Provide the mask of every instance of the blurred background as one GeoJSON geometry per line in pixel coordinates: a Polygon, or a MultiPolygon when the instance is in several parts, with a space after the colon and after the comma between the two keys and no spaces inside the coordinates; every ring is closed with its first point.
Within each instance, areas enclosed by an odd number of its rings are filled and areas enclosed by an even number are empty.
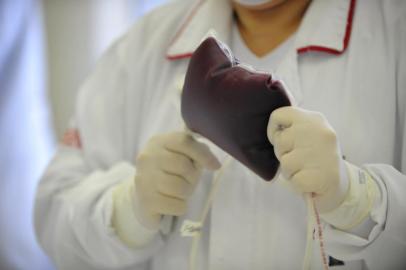
{"type": "Polygon", "coordinates": [[[73,112],[76,93],[78,88],[100,55],[115,39],[126,31],[141,15],[168,0],[0,0],[0,269],[19,269],[42,270],[53,269],[52,264],[40,248],[35,238],[32,219],[34,198],[37,184],[42,172],[52,156],[73,112]]]}

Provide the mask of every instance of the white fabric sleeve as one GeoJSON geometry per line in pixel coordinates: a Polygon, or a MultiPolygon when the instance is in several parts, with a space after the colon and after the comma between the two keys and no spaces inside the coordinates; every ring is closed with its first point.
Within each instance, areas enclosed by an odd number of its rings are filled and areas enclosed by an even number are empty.
{"type": "Polygon", "coordinates": [[[151,230],[142,225],[138,220],[136,213],[136,204],[138,200],[135,199],[136,194],[135,189],[134,177],[135,173],[132,173],[127,179],[115,187],[113,194],[114,208],[112,220],[112,224],[121,240],[129,247],[135,249],[143,247],[152,241],[158,235],[158,230],[151,230]]]}
{"type": "Polygon", "coordinates": [[[139,269],[147,269],[151,259],[164,244],[164,239],[159,235],[146,245],[136,250],[130,248],[119,239],[111,224],[113,208],[113,193],[115,186],[133,175],[135,168],[131,165],[137,153],[138,138],[140,134],[141,121],[144,116],[142,103],[143,87],[130,86],[129,72],[139,74],[143,67],[134,65],[129,68],[128,59],[137,59],[135,53],[142,52],[139,47],[144,45],[133,40],[143,40],[143,26],[141,22],[132,29],[132,40],[127,35],[114,44],[97,64],[94,71],[86,80],[79,92],[73,127],[76,143],[60,145],[55,157],[48,167],[38,186],[35,208],[35,228],[40,244],[51,258],[58,269],[122,269],[128,267],[139,269]],[[131,126],[125,124],[126,96],[128,89],[141,98],[132,100],[130,105],[139,110],[134,116],[131,126]],[[134,129],[131,138],[126,139],[129,128],[134,129]]]}
{"type": "MultiPolygon", "coordinates": [[[[395,3],[389,2],[385,4],[395,9],[393,13],[389,13],[388,20],[395,20],[395,24],[388,25],[387,31],[392,33],[388,36],[394,37],[394,56],[396,60],[396,72],[395,77],[397,81],[397,103],[393,105],[397,107],[396,123],[397,127],[395,142],[396,146],[393,165],[397,168],[383,164],[369,164],[362,167],[376,182],[381,193],[381,205],[373,208],[370,215],[375,222],[367,238],[336,229],[326,224],[324,228],[325,245],[327,253],[338,259],[345,260],[364,260],[365,268],[371,270],[389,269],[394,270],[406,270],[406,174],[406,75],[406,54],[404,49],[406,45],[406,32],[404,26],[406,22],[406,5],[404,1],[399,1],[395,3]],[[397,13],[401,16],[392,16],[397,13]]],[[[385,131],[383,131],[382,136],[385,136],[385,131]]]]}
{"type": "Polygon", "coordinates": [[[382,195],[382,203],[377,207],[372,209],[370,214],[371,218],[376,221],[367,238],[361,237],[353,233],[344,231],[337,229],[330,225],[324,223],[324,236],[327,253],[336,258],[342,260],[347,261],[363,259],[370,270],[381,269],[403,269],[406,264],[406,232],[405,226],[406,222],[406,212],[404,208],[406,201],[404,194],[406,190],[406,176],[402,174],[391,166],[381,164],[377,165],[367,165],[363,167],[372,177],[377,183],[382,195]]]}
{"type": "Polygon", "coordinates": [[[152,257],[163,244],[163,240],[158,236],[152,241],[141,249],[133,250],[126,245],[120,240],[111,224],[113,209],[113,193],[118,183],[133,174],[134,168],[128,163],[122,162],[118,163],[108,170],[96,170],[86,175],[81,175],[82,166],[80,166],[81,161],[74,149],[62,148],[52,163],[38,191],[36,206],[36,228],[41,244],[51,256],[58,269],[103,269],[107,267],[119,269],[133,265],[137,265],[140,269],[144,269],[142,263],[147,264],[148,259],[152,257]],[[55,174],[61,175],[70,165],[76,165],[76,175],[71,178],[63,178],[57,179],[55,174]],[[61,184],[58,180],[65,182],[61,184]]]}

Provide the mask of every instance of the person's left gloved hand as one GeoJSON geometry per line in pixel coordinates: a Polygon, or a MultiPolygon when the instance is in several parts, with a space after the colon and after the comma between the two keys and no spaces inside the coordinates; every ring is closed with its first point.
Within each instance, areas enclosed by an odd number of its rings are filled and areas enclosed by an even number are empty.
{"type": "Polygon", "coordinates": [[[296,190],[303,193],[316,193],[315,203],[321,213],[330,211],[336,208],[343,202],[348,190],[349,184],[349,178],[345,164],[343,159],[335,132],[321,113],[309,111],[295,107],[283,107],[276,110],[271,114],[268,126],[268,138],[273,145],[275,153],[280,163],[280,168],[282,176],[287,179],[296,190]]]}

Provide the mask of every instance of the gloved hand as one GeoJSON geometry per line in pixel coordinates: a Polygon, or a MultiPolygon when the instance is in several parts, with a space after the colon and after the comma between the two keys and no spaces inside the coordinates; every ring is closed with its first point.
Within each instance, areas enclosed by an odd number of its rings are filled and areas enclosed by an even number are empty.
{"type": "Polygon", "coordinates": [[[267,131],[269,140],[273,144],[275,153],[280,163],[280,168],[282,176],[288,180],[295,190],[304,193],[309,193],[313,192],[316,194],[315,203],[321,213],[331,211],[340,205],[343,201],[347,193],[349,185],[349,178],[339,145],[335,132],[322,114],[294,107],[283,107],[276,110],[271,114],[267,131]]]}
{"type": "Polygon", "coordinates": [[[168,134],[160,135],[151,138],[144,149],[139,155],[136,160],[136,169],[135,184],[137,207],[136,212],[140,222],[148,228],[153,229],[159,227],[161,215],[181,216],[186,212],[187,206],[186,202],[191,195],[204,168],[212,170],[219,169],[221,165],[217,159],[205,144],[199,142],[185,132],[176,132],[168,134]]]}

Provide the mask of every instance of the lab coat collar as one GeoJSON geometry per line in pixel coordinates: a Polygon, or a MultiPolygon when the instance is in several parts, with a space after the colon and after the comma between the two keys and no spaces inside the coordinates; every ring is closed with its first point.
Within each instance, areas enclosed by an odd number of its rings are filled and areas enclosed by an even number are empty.
{"type": "Polygon", "coordinates": [[[230,2],[227,0],[199,0],[194,6],[186,17],[180,28],[177,31],[167,51],[167,58],[170,60],[175,60],[190,57],[195,49],[196,49],[203,39],[210,31],[214,31],[216,36],[219,40],[226,41],[231,30],[232,20],[232,8],[230,2]]]}
{"type": "MultiPolygon", "coordinates": [[[[308,9],[305,15],[298,31],[295,43],[296,50],[300,54],[312,51],[317,51],[335,55],[342,54],[346,49],[349,43],[356,0],[313,0],[308,9]]],[[[218,38],[224,41],[228,40],[232,22],[232,11],[231,4],[226,0],[199,0],[193,7],[186,17],[180,27],[176,32],[172,41],[169,46],[166,56],[168,60],[175,60],[190,57],[206,35],[210,30],[214,30],[218,38]]]]}
{"type": "Polygon", "coordinates": [[[311,51],[317,51],[337,55],[342,54],[346,49],[350,39],[355,6],[356,0],[331,0],[327,1],[323,0],[314,0],[308,8],[298,31],[295,44],[299,54],[311,51]]]}

